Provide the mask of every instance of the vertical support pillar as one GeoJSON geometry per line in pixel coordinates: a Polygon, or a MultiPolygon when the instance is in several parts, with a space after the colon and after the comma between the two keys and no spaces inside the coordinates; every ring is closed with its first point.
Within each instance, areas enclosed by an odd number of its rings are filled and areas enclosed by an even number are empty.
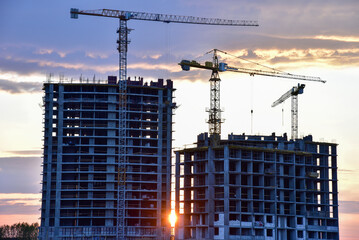
{"type": "Polygon", "coordinates": [[[115,156],[116,136],[116,130],[114,130],[117,122],[116,115],[116,106],[117,108],[116,99],[116,87],[111,86],[107,88],[108,94],[107,98],[108,102],[108,108],[111,112],[108,113],[107,118],[107,128],[108,126],[107,133],[107,155],[106,159],[107,165],[106,169],[107,171],[107,180],[112,182],[106,182],[106,197],[111,200],[106,201],[106,215],[107,219],[105,221],[105,225],[111,227],[109,226],[114,226],[115,222],[114,221],[115,213],[113,210],[115,207],[115,201],[113,200],[115,197],[115,187],[114,183],[116,175],[116,170],[115,166],[116,160],[115,156]]]}
{"type": "Polygon", "coordinates": [[[230,198],[229,189],[229,150],[228,145],[225,145],[224,148],[224,227],[224,239],[229,239],[229,216],[230,208],[229,210],[230,205],[229,196],[230,198]]]}
{"type": "Polygon", "coordinates": [[[220,80],[218,70],[219,65],[218,60],[216,49],[214,49],[213,60],[213,64],[214,68],[217,68],[217,70],[213,69],[210,80],[210,109],[208,110],[209,114],[209,121],[208,119],[209,127],[209,133],[211,137],[211,145],[214,146],[218,145],[220,140],[221,128],[222,119],[221,119],[220,96],[220,80]]]}
{"type": "Polygon", "coordinates": [[[56,183],[56,190],[55,211],[55,217],[54,221],[55,231],[55,239],[60,233],[60,217],[61,195],[61,190],[62,168],[62,149],[63,143],[63,102],[64,98],[63,91],[64,86],[60,84],[58,86],[58,124],[57,129],[58,127],[57,136],[57,156],[56,183]]]}
{"type": "Polygon", "coordinates": [[[214,239],[214,223],[215,207],[214,196],[215,198],[214,190],[215,178],[214,171],[215,173],[214,158],[215,158],[214,151],[212,147],[208,147],[208,163],[207,167],[208,175],[207,181],[208,179],[208,201],[207,210],[206,208],[208,215],[208,233],[206,237],[204,238],[210,239],[214,239]]]}
{"type": "Polygon", "coordinates": [[[125,191],[127,159],[126,136],[126,130],[127,122],[126,120],[127,116],[126,112],[127,90],[127,58],[128,36],[127,19],[119,19],[119,28],[117,32],[119,33],[118,45],[119,57],[119,83],[118,81],[119,89],[119,156],[118,167],[117,200],[117,239],[125,239],[126,231],[125,224],[125,191]]]}
{"type": "Polygon", "coordinates": [[[117,41],[118,45],[119,59],[119,82],[126,80],[127,76],[127,54],[129,39],[128,41],[128,36],[129,30],[127,27],[127,19],[121,19],[120,17],[119,22],[119,28],[117,31],[118,35],[119,33],[119,38],[117,41]]]}
{"type": "Polygon", "coordinates": [[[162,189],[162,168],[163,164],[162,163],[163,157],[164,157],[162,153],[163,141],[163,90],[158,90],[158,129],[157,150],[157,217],[158,215],[156,224],[157,230],[157,239],[160,239],[162,235],[162,227],[161,229],[162,224],[161,224],[163,216],[162,213],[162,191],[165,189],[162,189]]]}
{"type": "Polygon", "coordinates": [[[127,133],[126,129],[127,123],[127,113],[126,109],[127,95],[126,93],[127,89],[127,81],[123,80],[124,81],[119,81],[119,128],[118,130],[119,134],[118,158],[117,195],[117,239],[125,239],[126,231],[125,214],[126,216],[125,209],[126,173],[127,163],[127,133]]]}
{"type": "Polygon", "coordinates": [[[183,230],[183,226],[180,226],[183,223],[180,223],[182,219],[180,216],[180,205],[179,207],[180,201],[180,178],[180,153],[178,152],[176,152],[175,174],[176,178],[175,183],[175,200],[176,204],[175,207],[175,211],[177,218],[177,220],[175,226],[175,239],[181,239],[179,238],[184,236],[179,236],[179,227],[181,227],[183,230]]]}
{"type": "MultiPolygon", "coordinates": [[[[45,142],[47,138],[47,142],[45,144],[45,148],[47,145],[47,153],[46,151],[47,156],[44,160],[44,166],[46,161],[47,170],[46,176],[46,185],[43,185],[43,190],[46,190],[45,205],[44,204],[44,196],[42,203],[42,209],[45,209],[44,222],[40,221],[45,224],[41,227],[42,231],[40,233],[40,239],[45,239],[48,234],[50,228],[50,224],[51,190],[51,175],[53,171],[51,162],[53,162],[52,156],[53,140],[52,136],[53,128],[53,104],[54,96],[53,98],[54,84],[48,84],[46,88],[44,103],[45,111],[45,127],[44,125],[45,130],[44,135],[45,133],[45,142]]],[[[45,176],[45,171],[44,174],[45,176]]]]}
{"type": "MultiPolygon", "coordinates": [[[[166,179],[167,183],[168,183],[166,191],[166,207],[170,212],[171,210],[171,203],[172,175],[172,143],[172,106],[167,104],[165,105],[167,114],[165,123],[166,123],[165,127],[166,135],[167,136],[166,141],[166,164],[167,162],[166,169],[167,174],[166,179]]],[[[172,88],[168,88],[164,91],[167,91],[166,100],[166,102],[171,103],[172,103],[172,88]]],[[[170,238],[171,230],[172,226],[168,225],[170,226],[167,230],[165,237],[168,239],[170,238]]],[[[177,214],[176,212],[176,216],[178,216],[177,214]]]]}
{"type": "Polygon", "coordinates": [[[291,126],[292,126],[291,133],[291,139],[293,139],[293,140],[298,138],[298,95],[292,95],[291,102],[292,113],[291,126]]]}

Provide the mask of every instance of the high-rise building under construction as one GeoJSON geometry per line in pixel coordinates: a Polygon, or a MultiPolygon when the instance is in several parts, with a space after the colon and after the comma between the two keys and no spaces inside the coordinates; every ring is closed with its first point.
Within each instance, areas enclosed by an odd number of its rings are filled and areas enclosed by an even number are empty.
{"type": "Polygon", "coordinates": [[[115,77],[111,77],[105,82],[94,81],[60,82],[54,83],[50,81],[44,83],[44,147],[42,201],[41,216],[40,239],[118,239],[120,218],[122,218],[121,227],[125,239],[169,239],[170,229],[168,218],[170,211],[171,175],[171,156],[173,93],[174,89],[171,79],[165,82],[161,79],[154,82],[144,83],[142,77],[137,81],[128,80],[125,100],[119,91],[115,77]],[[119,170],[119,152],[120,144],[119,121],[120,102],[126,100],[125,121],[125,171],[119,170]],[[123,216],[118,216],[118,207],[124,207],[123,216]],[[125,186],[123,192],[119,191],[121,184],[125,186]],[[122,197],[123,203],[119,205],[122,197]]]}
{"type": "Polygon", "coordinates": [[[243,240],[262,239],[274,240],[297,239],[339,239],[338,212],[337,164],[337,144],[331,143],[315,142],[310,135],[301,139],[288,140],[286,135],[282,136],[271,135],[267,136],[229,135],[227,140],[221,140],[216,144],[212,144],[207,133],[199,135],[196,145],[176,151],[176,212],[178,216],[178,221],[176,225],[176,239],[239,239],[243,240]]]}

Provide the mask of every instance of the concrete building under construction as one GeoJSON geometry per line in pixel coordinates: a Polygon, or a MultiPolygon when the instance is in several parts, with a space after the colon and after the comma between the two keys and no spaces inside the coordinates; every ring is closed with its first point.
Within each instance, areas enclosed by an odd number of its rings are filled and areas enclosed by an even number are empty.
{"type": "Polygon", "coordinates": [[[120,110],[118,105],[122,98],[115,76],[104,82],[95,81],[61,82],[54,83],[49,81],[44,84],[44,147],[42,201],[41,216],[40,239],[118,239],[119,219],[122,218],[124,226],[124,238],[129,239],[170,239],[170,228],[168,218],[170,211],[171,175],[171,148],[172,134],[173,84],[170,79],[165,82],[161,79],[155,82],[144,83],[142,78],[137,81],[127,80],[125,121],[126,169],[119,176],[119,150],[121,143],[119,139],[120,110]],[[123,206],[119,206],[120,196],[124,196],[123,206]],[[119,216],[119,210],[123,207],[123,215],[119,216]],[[124,185],[123,192],[119,191],[120,185],[124,185]]]}
{"type": "Polygon", "coordinates": [[[278,240],[291,239],[339,239],[338,214],[337,159],[337,145],[332,143],[315,142],[310,135],[301,139],[288,140],[286,135],[282,136],[265,136],[229,135],[227,140],[221,140],[218,144],[212,145],[207,133],[199,135],[195,146],[176,151],[176,212],[178,216],[178,221],[176,225],[176,239],[239,239],[243,240],[256,239],[274,239],[278,240]]]}

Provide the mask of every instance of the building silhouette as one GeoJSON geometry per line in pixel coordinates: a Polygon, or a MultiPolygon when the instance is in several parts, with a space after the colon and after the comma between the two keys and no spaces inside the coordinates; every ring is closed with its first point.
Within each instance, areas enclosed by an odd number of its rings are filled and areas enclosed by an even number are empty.
{"type": "Polygon", "coordinates": [[[337,159],[337,145],[332,143],[315,142],[310,135],[301,139],[288,140],[286,135],[282,136],[265,136],[229,135],[227,140],[222,140],[216,145],[212,145],[207,133],[199,135],[196,145],[176,151],[176,211],[179,220],[176,225],[176,239],[239,239],[244,240],[257,239],[279,240],[290,239],[339,239],[338,214],[337,159]]]}
{"type": "Polygon", "coordinates": [[[161,79],[146,84],[141,77],[138,81],[127,80],[126,105],[126,137],[126,167],[125,171],[119,174],[119,107],[120,95],[116,77],[110,77],[104,82],[92,80],[50,82],[44,83],[44,144],[42,196],[40,239],[117,239],[119,218],[123,217],[125,239],[136,239],[140,237],[148,239],[169,239],[170,231],[168,216],[170,212],[171,174],[171,156],[173,93],[174,89],[171,79],[165,82],[161,79]],[[118,216],[119,198],[119,184],[124,184],[124,216],[118,216]]]}

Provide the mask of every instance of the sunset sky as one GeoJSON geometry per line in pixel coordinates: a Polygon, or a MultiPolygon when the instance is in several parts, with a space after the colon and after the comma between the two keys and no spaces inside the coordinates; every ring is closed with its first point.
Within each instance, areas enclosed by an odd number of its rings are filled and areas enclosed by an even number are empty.
{"type": "MultiPolygon", "coordinates": [[[[178,147],[195,142],[197,134],[208,131],[206,107],[209,107],[209,71],[195,69],[184,73],[177,63],[184,59],[203,61],[211,61],[211,54],[204,54],[215,47],[240,57],[291,73],[320,77],[328,82],[324,84],[312,82],[300,82],[306,84],[303,94],[299,96],[299,136],[311,134],[315,140],[338,143],[340,226],[340,238],[344,240],[355,239],[359,236],[359,163],[356,158],[359,154],[359,113],[357,105],[359,101],[359,0],[323,0],[311,1],[261,0],[257,1],[231,0],[224,1],[154,0],[109,0],[105,1],[81,0],[46,1],[0,0],[0,224],[12,224],[19,221],[36,222],[39,217],[41,180],[42,116],[42,84],[51,72],[57,79],[59,75],[71,78],[107,79],[107,75],[117,75],[118,57],[116,47],[118,19],[83,16],[76,20],[70,18],[70,7],[85,10],[105,8],[145,12],[243,20],[257,20],[260,27],[232,27],[161,23],[131,20],[127,25],[134,30],[130,34],[131,41],[128,54],[128,77],[140,76],[149,81],[159,78],[173,79],[176,90],[176,102],[179,107],[176,111],[174,129],[174,146],[178,147]]],[[[222,137],[226,138],[227,134],[270,134],[275,131],[277,135],[290,132],[290,100],[273,109],[270,104],[299,82],[294,80],[265,77],[234,73],[221,73],[221,104],[225,121],[222,128],[222,137]],[[250,112],[253,108],[253,120],[250,112]]],[[[259,65],[251,64],[221,55],[222,60],[237,66],[259,68],[259,65]]]]}

